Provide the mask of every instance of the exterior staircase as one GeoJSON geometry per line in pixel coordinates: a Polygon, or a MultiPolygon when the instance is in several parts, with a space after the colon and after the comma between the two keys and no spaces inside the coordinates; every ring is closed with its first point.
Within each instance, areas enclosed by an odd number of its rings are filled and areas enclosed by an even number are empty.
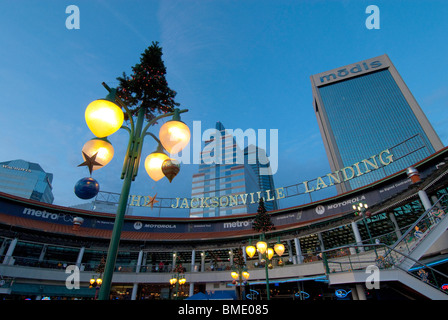
{"type": "Polygon", "coordinates": [[[403,234],[393,245],[389,246],[384,244],[354,245],[323,251],[323,260],[330,285],[343,284],[359,284],[364,283],[368,288],[372,285],[372,281],[387,282],[397,281],[431,300],[448,300],[448,292],[444,291],[443,285],[448,283],[448,276],[418,261],[448,228],[448,220],[447,207],[442,205],[448,196],[443,196],[430,208],[423,213],[403,234]],[[374,270],[378,271],[375,279],[374,270]]]}

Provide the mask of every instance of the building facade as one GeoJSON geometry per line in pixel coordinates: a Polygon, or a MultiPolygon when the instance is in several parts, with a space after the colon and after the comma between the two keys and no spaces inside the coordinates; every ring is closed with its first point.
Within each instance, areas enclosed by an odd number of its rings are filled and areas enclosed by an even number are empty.
{"type": "Polygon", "coordinates": [[[311,76],[311,80],[313,96],[313,105],[331,168],[335,174],[342,172],[343,168],[358,163],[357,171],[352,173],[355,179],[347,179],[342,174],[338,177],[342,180],[351,180],[336,185],[339,194],[365,185],[406,168],[410,165],[427,157],[442,148],[443,144],[410,91],[387,55],[377,57],[311,76]],[[383,169],[379,160],[371,156],[378,154],[384,150],[390,150],[393,155],[394,163],[383,169]],[[363,174],[372,170],[376,170],[367,175],[363,174]],[[360,159],[370,159],[368,163],[360,159]]]}
{"type": "Polygon", "coordinates": [[[13,160],[0,163],[0,192],[4,192],[13,195],[25,198],[39,201],[52,204],[54,200],[54,198],[52,191],[52,186],[53,174],[45,172],[39,164],[25,161],[23,160],[13,160]]]}
{"type": "MultiPolygon", "coordinates": [[[[245,163],[249,164],[252,168],[254,172],[258,179],[258,183],[259,189],[263,194],[268,190],[275,190],[275,186],[272,172],[270,166],[270,162],[265,150],[254,145],[250,145],[244,149],[245,163]],[[263,173],[263,170],[268,171],[263,173]]],[[[267,211],[277,210],[279,208],[277,200],[265,201],[268,200],[266,197],[264,204],[267,211]]]]}
{"type": "Polygon", "coordinates": [[[248,201],[242,203],[241,199],[235,204],[225,203],[225,205],[219,203],[223,196],[228,195],[233,195],[255,193],[259,191],[258,178],[251,166],[246,163],[239,163],[238,156],[244,153],[237,144],[233,136],[228,133],[221,122],[216,122],[216,132],[210,136],[210,140],[205,141],[205,146],[201,152],[201,162],[198,173],[193,175],[192,188],[192,198],[204,199],[208,198],[217,200],[211,205],[202,205],[199,201],[196,207],[192,207],[190,211],[190,217],[214,217],[240,214],[253,213],[257,211],[257,203],[251,203],[248,201]]]}

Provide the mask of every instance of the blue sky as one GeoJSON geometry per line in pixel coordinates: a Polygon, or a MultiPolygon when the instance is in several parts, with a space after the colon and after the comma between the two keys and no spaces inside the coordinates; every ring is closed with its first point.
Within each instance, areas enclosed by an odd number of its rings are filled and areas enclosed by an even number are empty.
{"type": "MultiPolygon", "coordinates": [[[[191,128],[193,121],[201,121],[202,130],[212,128],[219,119],[227,128],[279,129],[279,169],[274,177],[276,187],[292,185],[330,172],[329,166],[313,110],[310,75],[387,53],[446,146],[448,139],[448,86],[447,79],[448,45],[446,40],[448,8],[448,1],[368,1],[354,0],[338,1],[226,0],[170,1],[8,1],[0,3],[0,86],[2,115],[0,119],[0,161],[20,159],[39,163],[46,171],[54,174],[55,204],[66,206],[84,202],[74,195],[73,188],[78,179],[89,175],[85,167],[76,167],[82,162],[81,149],[84,143],[93,137],[84,121],[84,109],[93,100],[104,97],[107,93],[100,83],[104,81],[111,86],[117,86],[116,77],[129,72],[151,41],[158,41],[163,49],[169,87],[178,92],[176,101],[191,111],[181,117],[191,128]],[[370,30],[365,27],[366,7],[373,4],[380,8],[380,30],[370,30]],[[66,6],[76,4],[80,11],[80,30],[66,29],[66,6]]],[[[199,170],[197,165],[182,165],[181,171],[171,184],[165,179],[155,183],[147,175],[142,165],[130,193],[166,197],[191,197],[191,176],[199,170]]],[[[122,182],[119,178],[127,141],[127,133],[121,130],[110,138],[115,148],[115,157],[109,165],[92,173],[103,191],[120,192],[122,182]]],[[[155,144],[148,139],[145,143],[143,157],[155,150],[155,144]]],[[[304,200],[292,198],[282,207],[302,204],[304,200]]]]}

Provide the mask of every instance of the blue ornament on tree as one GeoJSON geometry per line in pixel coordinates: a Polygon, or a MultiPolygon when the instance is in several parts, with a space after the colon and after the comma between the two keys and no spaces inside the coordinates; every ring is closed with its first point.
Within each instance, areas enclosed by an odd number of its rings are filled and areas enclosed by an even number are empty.
{"type": "Polygon", "coordinates": [[[74,191],[77,196],[82,199],[90,199],[94,197],[98,194],[99,190],[99,183],[94,179],[90,177],[86,177],[79,180],[76,184],[74,188],[74,191]]]}

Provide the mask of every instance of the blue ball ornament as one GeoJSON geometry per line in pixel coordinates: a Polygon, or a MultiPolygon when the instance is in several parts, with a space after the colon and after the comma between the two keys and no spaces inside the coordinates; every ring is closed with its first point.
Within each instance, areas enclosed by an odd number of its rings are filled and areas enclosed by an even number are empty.
{"type": "Polygon", "coordinates": [[[98,194],[99,190],[99,183],[94,179],[90,177],[86,177],[79,180],[76,184],[74,188],[74,191],[77,196],[82,199],[90,199],[94,197],[98,194]]]}

